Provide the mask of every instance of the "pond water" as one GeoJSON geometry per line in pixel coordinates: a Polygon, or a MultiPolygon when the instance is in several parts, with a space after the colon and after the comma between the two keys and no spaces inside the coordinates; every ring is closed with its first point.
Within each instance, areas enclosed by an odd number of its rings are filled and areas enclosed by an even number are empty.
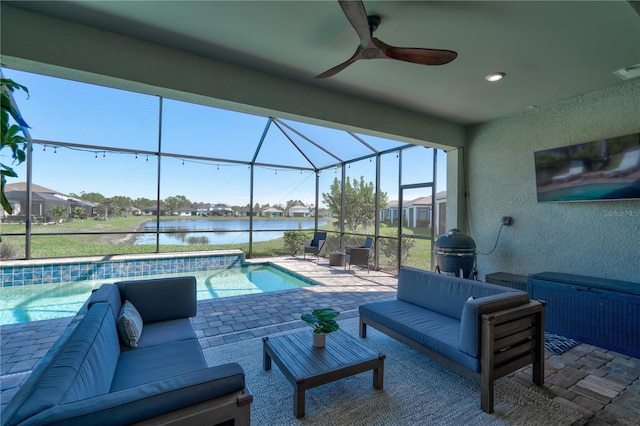
{"type": "MultiPolygon", "coordinates": [[[[180,233],[160,233],[160,244],[175,245],[208,244],[214,245],[221,244],[237,244],[249,242],[248,219],[226,220],[204,219],[178,219],[176,220],[164,220],[160,222],[160,231],[168,231],[180,233]]],[[[306,219],[300,218],[288,220],[270,220],[258,219],[253,221],[254,236],[252,241],[257,242],[273,240],[283,237],[284,230],[297,230],[301,224],[303,230],[312,230],[316,221],[312,218],[306,219]]],[[[157,237],[153,234],[147,234],[136,237],[134,244],[155,244],[157,237]]],[[[149,221],[144,226],[143,231],[156,231],[156,221],[149,221]]],[[[326,220],[319,220],[317,225],[321,226],[329,222],[326,220]]]]}

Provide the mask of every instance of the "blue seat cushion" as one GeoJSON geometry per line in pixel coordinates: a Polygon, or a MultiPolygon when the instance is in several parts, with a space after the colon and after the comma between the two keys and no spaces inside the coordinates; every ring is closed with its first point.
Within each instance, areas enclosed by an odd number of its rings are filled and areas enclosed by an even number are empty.
{"type": "Polygon", "coordinates": [[[479,360],[459,350],[458,346],[460,330],[460,321],[456,319],[401,300],[392,300],[366,304],[359,307],[360,315],[371,319],[394,331],[407,337],[476,372],[480,372],[480,365],[479,360]]]}
{"type": "Polygon", "coordinates": [[[236,363],[230,363],[169,377],[164,379],[69,403],[58,405],[38,413],[26,421],[24,425],[63,424],[69,426],[103,425],[105,426],[131,424],[202,402],[207,401],[242,390],[245,386],[243,369],[236,363]]]}
{"type": "Polygon", "coordinates": [[[178,277],[124,281],[116,283],[124,300],[130,301],[140,313],[146,327],[148,323],[196,316],[197,311],[196,280],[192,275],[183,277],[178,277]]]}
{"type": "Polygon", "coordinates": [[[99,303],[91,309],[68,337],[61,349],[45,370],[39,370],[41,374],[28,399],[19,407],[11,418],[3,418],[3,424],[18,424],[52,408],[65,404],[107,394],[119,355],[118,338],[114,320],[109,304],[99,303]]]}
{"type": "Polygon", "coordinates": [[[399,299],[451,317],[460,320],[465,302],[472,296],[477,299],[508,292],[513,293],[526,294],[526,292],[509,289],[501,286],[483,283],[478,281],[462,279],[445,275],[408,267],[403,267],[400,271],[398,282],[397,297],[399,299]]]}
{"type": "MultiPolygon", "coordinates": [[[[196,339],[195,331],[188,317],[180,319],[148,323],[144,325],[143,332],[137,344],[137,349],[185,340],[196,339]]],[[[132,348],[123,345],[120,351],[132,350],[132,348]]]]}
{"type": "Polygon", "coordinates": [[[197,339],[191,339],[165,344],[160,346],[139,348],[121,353],[111,384],[111,392],[123,389],[196,371],[208,367],[197,339]]]}
{"type": "Polygon", "coordinates": [[[118,319],[121,310],[122,302],[120,292],[116,285],[112,284],[103,284],[101,287],[92,293],[88,301],[87,307],[90,309],[95,303],[108,303],[111,307],[113,318],[118,319]]]}

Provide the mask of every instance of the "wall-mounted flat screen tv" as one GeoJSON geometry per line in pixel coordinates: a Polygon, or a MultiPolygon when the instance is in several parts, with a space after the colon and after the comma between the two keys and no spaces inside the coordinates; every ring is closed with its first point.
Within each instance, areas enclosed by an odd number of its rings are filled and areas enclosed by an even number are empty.
{"type": "Polygon", "coordinates": [[[640,199],[640,133],[608,138],[564,147],[534,152],[537,194],[538,202],[565,202],[590,201],[640,199]]]}

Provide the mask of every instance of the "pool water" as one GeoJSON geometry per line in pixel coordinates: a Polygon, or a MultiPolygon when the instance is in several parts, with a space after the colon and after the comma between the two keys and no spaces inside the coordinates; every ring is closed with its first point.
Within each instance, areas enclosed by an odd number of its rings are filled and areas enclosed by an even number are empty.
{"type": "Polygon", "coordinates": [[[75,315],[88,298],[92,290],[99,288],[102,284],[127,280],[156,278],[191,275],[197,278],[197,300],[202,300],[299,288],[311,285],[308,281],[268,264],[261,264],[229,269],[176,274],[170,274],[142,277],[78,281],[59,284],[49,284],[0,287],[0,325],[10,324],[66,317],[75,315]]]}

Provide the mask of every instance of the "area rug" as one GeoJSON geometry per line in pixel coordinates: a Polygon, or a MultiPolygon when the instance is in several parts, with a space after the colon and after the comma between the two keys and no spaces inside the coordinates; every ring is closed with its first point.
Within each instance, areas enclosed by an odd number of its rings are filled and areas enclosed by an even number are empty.
{"type": "MultiPolygon", "coordinates": [[[[511,379],[501,379],[495,383],[495,410],[492,415],[480,411],[480,385],[451,371],[418,352],[369,327],[365,343],[385,355],[384,390],[373,389],[371,371],[334,382],[306,391],[306,417],[296,420],[293,414],[293,388],[275,364],[270,372],[262,369],[262,340],[259,338],[206,349],[205,356],[210,365],[237,361],[245,370],[247,385],[254,397],[251,410],[251,424],[256,425],[368,425],[517,425],[570,425],[582,418],[580,413],[531,390],[511,379]]],[[[340,328],[357,337],[358,318],[342,321],[340,328]]]]}
{"type": "Polygon", "coordinates": [[[545,333],[545,350],[557,354],[561,354],[574,347],[580,344],[580,342],[569,338],[551,333],[545,333]]]}

